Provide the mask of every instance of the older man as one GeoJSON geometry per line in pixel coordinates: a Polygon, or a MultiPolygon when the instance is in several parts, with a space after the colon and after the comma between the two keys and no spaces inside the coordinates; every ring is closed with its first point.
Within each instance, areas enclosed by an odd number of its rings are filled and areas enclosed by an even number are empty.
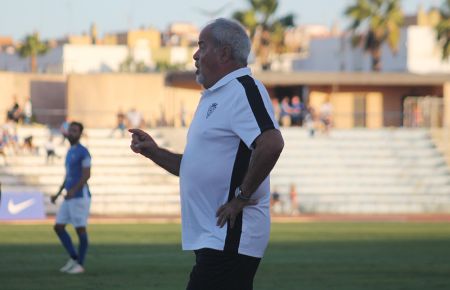
{"type": "Polygon", "coordinates": [[[270,227],[270,197],[269,174],[283,149],[284,143],[274,116],[269,96],[263,85],[252,77],[247,65],[247,60],[250,50],[250,41],[243,27],[237,22],[225,19],[217,19],[208,24],[200,33],[197,50],[194,55],[197,80],[204,88],[197,110],[188,132],[186,149],[183,154],[176,154],[159,147],[149,135],[138,129],[131,129],[132,136],[131,149],[136,153],[140,153],[171,173],[180,177],[182,228],[182,246],[184,250],[195,250],[196,262],[192,270],[187,290],[212,289],[236,289],[243,290],[252,289],[254,276],[268,243],[270,227]]]}

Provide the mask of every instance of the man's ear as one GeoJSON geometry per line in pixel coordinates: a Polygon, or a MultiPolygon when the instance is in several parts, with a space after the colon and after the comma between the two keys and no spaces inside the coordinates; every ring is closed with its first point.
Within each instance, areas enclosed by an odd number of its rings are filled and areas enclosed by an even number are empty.
{"type": "Polygon", "coordinates": [[[232,60],[232,51],[230,46],[225,46],[221,49],[220,60],[223,64],[224,63],[229,61],[232,60]]]}

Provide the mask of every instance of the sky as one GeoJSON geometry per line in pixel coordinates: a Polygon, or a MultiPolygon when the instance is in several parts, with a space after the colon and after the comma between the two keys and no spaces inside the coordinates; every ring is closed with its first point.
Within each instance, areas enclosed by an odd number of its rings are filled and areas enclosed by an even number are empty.
{"type": "MultiPolygon", "coordinates": [[[[36,31],[40,33],[42,39],[59,38],[69,34],[79,34],[89,31],[90,24],[95,22],[100,36],[106,33],[125,31],[129,29],[143,27],[154,27],[164,31],[170,23],[180,21],[193,23],[200,27],[212,18],[223,17],[230,17],[234,11],[248,8],[247,0],[127,0],[0,0],[0,36],[8,36],[18,40],[23,39],[25,35],[36,31]]],[[[281,16],[287,13],[294,13],[296,17],[296,24],[321,24],[330,26],[337,21],[342,28],[346,28],[348,23],[343,16],[344,9],[357,0],[279,0],[279,6],[276,14],[281,16]]],[[[440,6],[444,0],[402,0],[402,6],[406,14],[414,14],[420,4],[426,9],[440,6]]]]}

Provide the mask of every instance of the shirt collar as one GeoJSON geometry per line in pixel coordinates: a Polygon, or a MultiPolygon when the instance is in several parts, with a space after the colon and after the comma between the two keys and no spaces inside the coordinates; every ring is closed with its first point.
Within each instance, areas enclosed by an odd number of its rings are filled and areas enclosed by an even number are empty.
{"type": "Polygon", "coordinates": [[[250,68],[246,67],[245,67],[233,71],[226,75],[218,81],[211,87],[204,90],[211,92],[225,85],[234,79],[246,75],[251,75],[251,71],[250,68]]]}

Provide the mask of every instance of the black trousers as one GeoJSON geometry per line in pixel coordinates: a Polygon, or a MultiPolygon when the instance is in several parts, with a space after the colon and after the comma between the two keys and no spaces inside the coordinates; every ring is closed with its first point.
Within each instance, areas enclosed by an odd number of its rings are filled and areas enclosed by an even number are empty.
{"type": "Polygon", "coordinates": [[[186,290],[253,290],[253,280],[261,259],[240,254],[228,253],[222,251],[205,248],[199,250],[195,250],[196,259],[196,263],[193,268],[190,275],[190,279],[186,290]]]}

